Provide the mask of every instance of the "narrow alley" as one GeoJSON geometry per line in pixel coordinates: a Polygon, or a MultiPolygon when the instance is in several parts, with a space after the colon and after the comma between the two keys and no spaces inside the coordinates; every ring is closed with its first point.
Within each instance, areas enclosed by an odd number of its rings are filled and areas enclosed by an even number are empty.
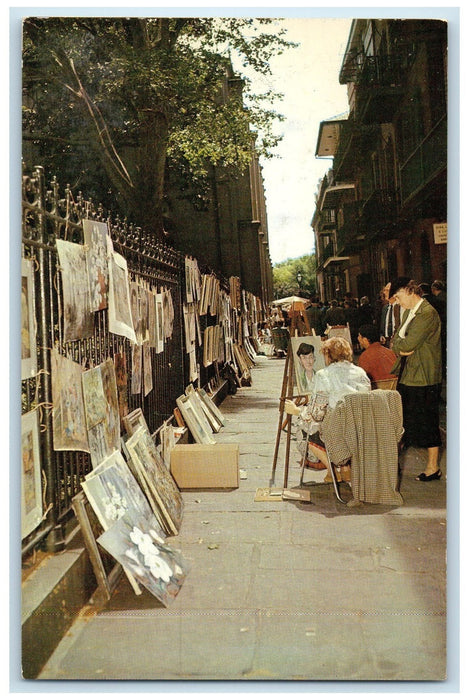
{"type": "MultiPolygon", "coordinates": [[[[240,488],[229,491],[183,491],[184,513],[181,532],[167,541],[181,550],[191,569],[174,603],[166,609],[147,591],[136,597],[124,575],[110,601],[102,610],[86,607],[40,673],[39,680],[96,680],[345,681],[442,681],[446,675],[446,455],[443,447],[441,465],[445,478],[429,483],[416,482],[413,477],[421,471],[425,450],[410,449],[402,456],[402,507],[366,505],[351,509],[336,500],[332,486],[322,483],[324,472],[306,472],[312,493],[311,504],[288,501],[255,502],[256,489],[269,486],[279,414],[278,410],[284,365],[284,360],[259,356],[252,372],[252,384],[227,397],[220,407],[227,421],[215,441],[240,444],[240,488]]],[[[289,486],[299,485],[296,442],[292,443],[289,486]]],[[[285,444],[282,440],[275,478],[275,486],[282,486],[285,444]]],[[[339,485],[346,501],[351,495],[348,485],[339,485]]]]}

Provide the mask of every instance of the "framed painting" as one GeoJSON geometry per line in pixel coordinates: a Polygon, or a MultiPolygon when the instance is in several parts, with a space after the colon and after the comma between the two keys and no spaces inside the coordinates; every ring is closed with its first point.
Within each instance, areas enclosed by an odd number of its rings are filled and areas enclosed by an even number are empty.
{"type": "Polygon", "coordinates": [[[210,421],[207,416],[207,412],[206,411],[201,397],[192,384],[189,384],[185,392],[188,397],[189,395],[190,402],[197,416],[199,423],[203,426],[204,430],[207,434],[211,436],[213,429],[210,421]]]}
{"type": "Polygon", "coordinates": [[[146,396],[152,391],[153,387],[152,369],[151,350],[148,341],[145,341],[142,346],[143,350],[143,378],[144,396],[146,396]]]}
{"type": "Polygon", "coordinates": [[[185,281],[186,303],[193,303],[192,282],[192,269],[191,260],[189,257],[185,257],[185,281]]]}
{"type": "Polygon", "coordinates": [[[295,385],[300,395],[309,395],[311,392],[314,375],[318,370],[325,367],[324,356],[321,351],[322,343],[320,336],[299,336],[290,338],[294,369],[295,385]]]}
{"type": "Polygon", "coordinates": [[[90,305],[92,311],[98,311],[108,307],[108,291],[109,277],[107,255],[109,231],[107,223],[86,219],[82,221],[88,273],[90,296],[90,305]]]}
{"type": "Polygon", "coordinates": [[[36,321],[35,312],[34,277],[34,261],[23,258],[21,262],[21,380],[37,375],[36,321]]]}
{"type": "Polygon", "coordinates": [[[141,408],[138,408],[133,411],[129,413],[124,417],[122,422],[124,428],[126,432],[129,436],[133,435],[139,427],[142,427],[148,431],[148,427],[141,408]]]}
{"type": "Polygon", "coordinates": [[[28,535],[40,524],[43,515],[41,481],[41,471],[39,437],[37,410],[34,410],[22,415],[21,422],[22,467],[21,474],[21,537],[24,538],[28,535]]]}
{"type": "Polygon", "coordinates": [[[83,399],[82,380],[83,368],[78,364],[60,354],[55,350],[51,350],[52,397],[53,407],[52,412],[53,434],[53,446],[55,450],[76,450],[90,452],[86,422],[85,408],[83,399]]]}
{"type": "Polygon", "coordinates": [[[213,400],[210,398],[205,390],[201,388],[197,388],[197,392],[201,398],[202,401],[207,408],[210,413],[212,413],[219,425],[221,426],[225,425],[225,418],[223,414],[213,400]]]}
{"type": "Polygon", "coordinates": [[[175,445],[175,436],[173,424],[169,423],[162,426],[160,431],[160,435],[161,455],[167,469],[170,469],[170,458],[171,452],[175,445]]]}
{"type": "Polygon", "coordinates": [[[93,369],[85,371],[82,375],[83,393],[90,451],[93,465],[97,464],[105,457],[111,455],[114,451],[119,449],[120,441],[120,424],[116,378],[114,364],[110,358],[93,369]]]}
{"type": "Polygon", "coordinates": [[[195,441],[200,444],[216,444],[211,434],[211,429],[206,427],[206,422],[199,419],[199,415],[192,402],[190,396],[182,395],[176,400],[177,405],[180,410],[185,421],[195,441]]]}
{"type": "Polygon", "coordinates": [[[132,320],[127,263],[124,257],[111,250],[109,261],[109,297],[108,301],[109,315],[109,332],[126,337],[133,343],[137,342],[132,320]]]}
{"type": "MultiPolygon", "coordinates": [[[[138,516],[138,523],[151,523],[153,528],[163,536],[163,532],[159,523],[153,514],[149,504],[141,489],[122,456],[120,452],[115,452],[105,460],[98,467],[85,477],[82,487],[94,511],[103,530],[107,530],[118,518],[122,517],[129,508],[133,508],[138,516]]],[[[142,593],[140,589],[130,572],[125,569],[124,570],[136,594],[142,593]]]]}
{"type": "MultiPolygon", "coordinates": [[[[98,467],[85,476],[82,487],[103,529],[107,529],[131,507],[139,516],[139,521],[151,522],[154,517],[152,510],[139,484],[135,478],[120,451],[116,451],[102,462],[98,467]]],[[[160,530],[160,535],[163,535],[159,523],[155,522],[153,527],[160,530]]]]}
{"type": "Polygon", "coordinates": [[[94,332],[94,313],[91,308],[86,254],[84,246],[59,239],[56,242],[61,273],[63,297],[63,334],[65,342],[91,337],[94,332]]]}
{"type": "Polygon", "coordinates": [[[149,324],[148,287],[141,285],[138,286],[139,308],[140,338],[142,343],[143,343],[149,340],[149,324]]]}
{"type": "Polygon", "coordinates": [[[171,292],[168,288],[162,291],[163,305],[163,309],[164,335],[164,339],[166,340],[172,337],[173,332],[174,316],[174,310],[171,292]]]}
{"type": "Polygon", "coordinates": [[[348,324],[342,326],[328,326],[326,332],[327,338],[337,337],[341,337],[348,341],[353,350],[353,346],[351,337],[350,328],[348,324]]]}
{"type": "Polygon", "coordinates": [[[127,361],[127,354],[123,351],[114,355],[114,365],[115,369],[118,398],[119,415],[121,420],[129,413],[128,400],[128,384],[127,361]]]}
{"type": "Polygon", "coordinates": [[[131,394],[138,394],[141,392],[142,384],[142,345],[136,343],[132,345],[132,364],[131,387],[131,394]]]}
{"type": "Polygon", "coordinates": [[[109,455],[111,452],[108,445],[108,438],[106,428],[104,421],[101,421],[88,429],[88,439],[89,449],[92,466],[94,468],[98,467],[109,455]]]}
{"type": "Polygon", "coordinates": [[[125,443],[135,468],[142,473],[161,512],[169,528],[169,534],[178,534],[182,521],[183,503],[181,494],[172,476],[157,452],[155,444],[148,430],[140,427],[125,443]]]}
{"type": "Polygon", "coordinates": [[[150,347],[156,349],[158,341],[157,336],[157,327],[156,304],[155,296],[156,292],[152,289],[148,291],[148,321],[149,339],[149,343],[150,347]]]}
{"type": "Polygon", "coordinates": [[[189,570],[188,566],[180,552],[165,544],[157,532],[149,525],[139,525],[135,515],[130,508],[126,513],[98,538],[97,542],[105,549],[127,570],[132,574],[139,584],[143,586],[162,603],[167,606],[173,601],[179,592],[189,570]]]}
{"type": "Polygon", "coordinates": [[[132,280],[129,282],[130,298],[130,307],[132,320],[132,324],[134,329],[137,341],[139,344],[141,341],[140,318],[139,309],[139,286],[136,280],[132,280]]]}
{"type": "Polygon", "coordinates": [[[164,333],[163,310],[163,302],[161,293],[155,294],[156,316],[157,341],[157,345],[156,349],[157,353],[161,353],[164,349],[164,333]]]}
{"type": "Polygon", "coordinates": [[[106,413],[106,406],[104,392],[103,381],[100,364],[98,366],[82,372],[82,382],[86,421],[87,428],[89,429],[104,421],[106,413]]]}
{"type": "Polygon", "coordinates": [[[106,426],[108,446],[111,452],[119,449],[120,441],[120,423],[118,401],[118,395],[115,370],[113,359],[109,358],[100,364],[102,378],[105,401],[105,417],[104,421],[106,426]]]}

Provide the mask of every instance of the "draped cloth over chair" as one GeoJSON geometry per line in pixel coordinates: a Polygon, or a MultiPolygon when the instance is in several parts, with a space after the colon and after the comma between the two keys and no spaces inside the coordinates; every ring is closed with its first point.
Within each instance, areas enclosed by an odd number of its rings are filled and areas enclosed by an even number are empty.
{"type": "Polygon", "coordinates": [[[353,498],[358,501],[377,504],[396,505],[402,504],[403,500],[398,490],[398,444],[403,433],[403,422],[401,397],[397,391],[377,389],[370,392],[347,394],[336,406],[333,410],[327,412],[322,424],[321,433],[330,461],[337,466],[351,460],[351,485],[353,498]]]}

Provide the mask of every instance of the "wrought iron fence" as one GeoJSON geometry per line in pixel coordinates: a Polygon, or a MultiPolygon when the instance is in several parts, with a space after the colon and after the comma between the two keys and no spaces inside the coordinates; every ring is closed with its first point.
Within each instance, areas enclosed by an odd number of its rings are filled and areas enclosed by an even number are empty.
{"type": "Polygon", "coordinates": [[[173,333],[161,354],[151,349],[153,390],[145,397],[143,386],[140,394],[128,394],[129,411],[141,406],[152,433],[172,414],[177,399],[188,383],[188,370],[184,348],[182,315],[184,268],[184,255],[147,235],[138,228],[118,219],[112,220],[99,208],[79,194],[76,199],[68,186],[62,196],[55,178],[47,188],[42,167],[36,167],[32,174],[24,174],[22,192],[22,255],[34,262],[35,309],[37,328],[36,336],[38,373],[22,382],[22,413],[37,408],[40,418],[40,446],[44,515],[43,521],[23,542],[23,554],[43,541],[51,552],[63,548],[64,525],[72,515],[71,499],[80,489],[81,482],[91,469],[90,459],[87,453],[54,451],[52,441],[52,410],[51,349],[55,348],[83,366],[94,366],[119,352],[131,355],[130,341],[109,332],[106,310],[95,312],[95,325],[92,337],[70,342],[64,342],[62,310],[62,282],[59,268],[56,241],[62,239],[83,244],[83,218],[107,222],[114,249],[126,258],[130,279],[142,278],[155,287],[166,286],[171,292],[175,311],[173,333]]]}

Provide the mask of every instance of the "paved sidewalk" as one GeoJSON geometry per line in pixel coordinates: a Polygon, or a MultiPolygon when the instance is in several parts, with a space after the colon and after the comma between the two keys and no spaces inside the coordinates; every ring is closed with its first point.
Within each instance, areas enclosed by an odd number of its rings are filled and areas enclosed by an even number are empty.
{"type": "MultiPolygon", "coordinates": [[[[441,680],[445,678],[446,661],[445,640],[446,468],[445,449],[440,463],[445,476],[440,482],[420,483],[413,479],[424,467],[425,450],[408,450],[402,457],[404,506],[392,507],[367,505],[353,509],[337,502],[332,486],[320,483],[312,487],[312,503],[253,501],[257,487],[269,487],[278,419],[278,406],[285,361],[261,356],[252,372],[253,383],[227,398],[220,407],[228,423],[216,437],[217,442],[240,444],[240,467],[247,477],[241,480],[239,489],[227,492],[183,492],[185,511],[180,534],[168,540],[190,561],[191,570],[175,602],[167,609],[147,592],[135,597],[124,576],[110,603],[97,613],[92,607],[84,611],[43,669],[40,679],[124,680],[441,680]]],[[[295,443],[292,446],[289,486],[298,485],[299,473],[295,443]]],[[[277,464],[276,485],[283,486],[283,439],[277,464]]],[[[307,472],[309,480],[322,481],[324,472],[307,472]]],[[[352,497],[348,486],[340,485],[345,499],[352,497]]]]}

